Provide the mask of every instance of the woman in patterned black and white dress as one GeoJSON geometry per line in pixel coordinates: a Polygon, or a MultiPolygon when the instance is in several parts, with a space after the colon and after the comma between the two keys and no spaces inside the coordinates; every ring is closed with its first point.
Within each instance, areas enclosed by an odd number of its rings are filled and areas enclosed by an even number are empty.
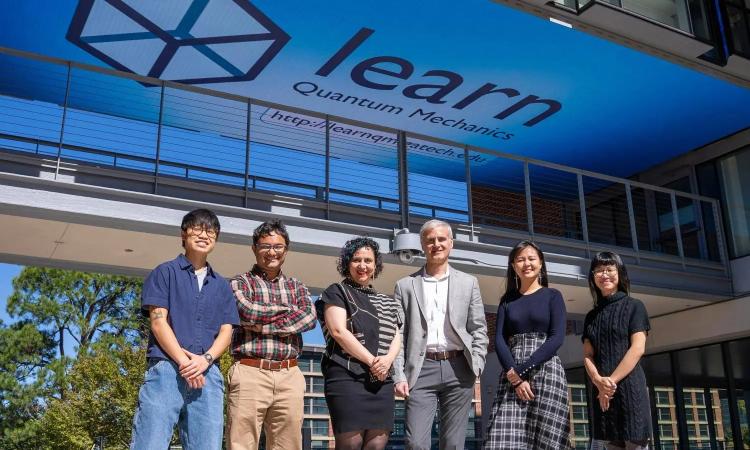
{"type": "Polygon", "coordinates": [[[490,425],[484,445],[485,449],[542,450],[554,450],[570,448],[567,383],[564,370],[556,353],[564,340],[566,325],[566,311],[563,299],[559,291],[549,288],[544,256],[540,249],[532,242],[522,241],[510,252],[507,273],[506,290],[499,305],[496,325],[495,348],[502,370],[497,394],[490,417],[490,425]]]}
{"type": "Polygon", "coordinates": [[[337,449],[358,449],[377,450],[385,448],[390,432],[393,428],[395,403],[393,384],[391,377],[393,362],[399,351],[401,339],[399,331],[403,322],[400,304],[391,297],[377,292],[369,283],[382,271],[382,260],[377,242],[367,237],[358,237],[347,242],[342,249],[338,264],[339,273],[346,278],[342,282],[333,284],[324,291],[316,304],[326,340],[326,350],[322,363],[325,385],[325,395],[332,421],[337,449]]]}

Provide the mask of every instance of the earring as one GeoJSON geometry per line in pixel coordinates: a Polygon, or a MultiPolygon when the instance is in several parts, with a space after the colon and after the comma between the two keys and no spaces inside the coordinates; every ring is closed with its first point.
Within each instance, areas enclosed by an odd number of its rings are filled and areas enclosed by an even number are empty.
{"type": "Polygon", "coordinates": [[[542,274],[540,270],[540,273],[538,275],[538,281],[541,286],[542,284],[542,274]]]}
{"type": "Polygon", "coordinates": [[[519,290],[520,290],[520,288],[519,277],[517,276],[513,277],[515,278],[516,289],[519,290]]]}

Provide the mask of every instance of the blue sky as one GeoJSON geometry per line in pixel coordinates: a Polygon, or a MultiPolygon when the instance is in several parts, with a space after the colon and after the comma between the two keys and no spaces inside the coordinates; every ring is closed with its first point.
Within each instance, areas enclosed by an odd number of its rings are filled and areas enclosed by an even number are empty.
{"type": "MultiPolygon", "coordinates": [[[[12,291],[12,279],[17,276],[23,268],[22,266],[0,263],[0,318],[6,324],[10,322],[11,320],[6,311],[7,299],[12,291]]],[[[323,344],[323,338],[322,333],[319,327],[313,330],[304,334],[304,342],[307,344],[323,344]]]]}
{"type": "Polygon", "coordinates": [[[11,322],[6,310],[7,299],[12,291],[12,279],[19,274],[23,267],[21,266],[0,263],[0,319],[6,324],[11,322]]]}

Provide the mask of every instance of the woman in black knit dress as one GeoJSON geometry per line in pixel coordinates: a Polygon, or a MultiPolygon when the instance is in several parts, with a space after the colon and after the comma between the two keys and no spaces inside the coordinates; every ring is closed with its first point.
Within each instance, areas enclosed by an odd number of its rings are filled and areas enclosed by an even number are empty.
{"type": "Polygon", "coordinates": [[[600,252],[593,258],[589,275],[589,284],[595,303],[594,309],[587,314],[584,324],[583,344],[585,368],[597,391],[597,401],[594,406],[593,438],[607,442],[606,446],[608,450],[624,449],[631,450],[647,449],[651,434],[650,406],[645,376],[639,360],[644,353],[647,333],[650,328],[647,312],[642,302],[629,296],[629,280],[626,269],[619,255],[611,252],[600,252]]]}

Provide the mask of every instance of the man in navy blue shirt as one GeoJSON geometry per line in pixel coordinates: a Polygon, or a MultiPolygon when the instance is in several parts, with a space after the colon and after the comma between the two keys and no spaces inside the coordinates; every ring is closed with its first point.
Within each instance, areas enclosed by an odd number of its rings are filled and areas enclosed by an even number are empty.
{"type": "Polygon", "coordinates": [[[148,364],[144,383],[140,389],[137,409],[135,414],[131,450],[168,448],[175,425],[179,426],[181,444],[184,449],[217,450],[222,447],[224,382],[216,360],[230,344],[233,326],[239,324],[238,313],[229,283],[208,265],[207,256],[213,250],[220,231],[219,220],[214,213],[206,209],[197,209],[184,216],[181,227],[182,243],[185,253],[156,267],[145,280],[142,295],[142,307],[149,314],[151,330],[147,352],[148,364]]]}

